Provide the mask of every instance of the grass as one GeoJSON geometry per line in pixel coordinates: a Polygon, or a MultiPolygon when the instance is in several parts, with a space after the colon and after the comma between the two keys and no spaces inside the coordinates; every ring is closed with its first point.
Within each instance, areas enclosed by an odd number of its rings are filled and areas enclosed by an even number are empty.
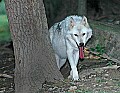
{"type": "Polygon", "coordinates": [[[11,38],[9,29],[8,20],[6,15],[0,15],[0,43],[3,43],[11,41],[11,38]]]}
{"type": "Polygon", "coordinates": [[[0,16],[2,14],[6,14],[6,12],[4,0],[2,0],[0,3],[0,16]]]}
{"type": "Polygon", "coordinates": [[[101,44],[97,44],[94,48],[90,48],[91,51],[98,52],[99,53],[98,56],[103,54],[104,52],[105,54],[105,46],[104,48],[101,44]]]}

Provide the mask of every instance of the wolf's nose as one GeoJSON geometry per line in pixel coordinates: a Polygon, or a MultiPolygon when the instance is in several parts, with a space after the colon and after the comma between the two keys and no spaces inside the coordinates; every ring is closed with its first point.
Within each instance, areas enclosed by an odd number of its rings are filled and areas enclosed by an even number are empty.
{"type": "Polygon", "coordinates": [[[84,43],[79,43],[80,48],[81,47],[84,46],[84,43]]]}

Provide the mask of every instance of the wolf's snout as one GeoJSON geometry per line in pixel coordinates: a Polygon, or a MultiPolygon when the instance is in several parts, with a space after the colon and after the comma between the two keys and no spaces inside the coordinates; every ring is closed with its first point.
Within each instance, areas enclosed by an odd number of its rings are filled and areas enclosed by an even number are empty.
{"type": "Polygon", "coordinates": [[[79,46],[82,47],[84,46],[84,43],[79,43],[79,46]]]}

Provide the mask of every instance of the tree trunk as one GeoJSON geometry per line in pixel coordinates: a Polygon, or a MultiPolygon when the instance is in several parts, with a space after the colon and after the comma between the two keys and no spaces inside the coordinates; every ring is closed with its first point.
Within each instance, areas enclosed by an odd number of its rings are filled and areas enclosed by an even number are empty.
{"type": "Polygon", "coordinates": [[[14,78],[15,86],[15,93],[36,93],[42,86],[42,85],[45,81],[52,82],[56,80],[60,80],[63,79],[63,78],[57,67],[55,60],[55,59],[52,48],[50,43],[48,31],[47,22],[45,14],[45,10],[44,8],[43,1],[41,0],[5,0],[6,8],[9,21],[10,29],[13,42],[15,59],[15,80],[14,78]]]}
{"type": "Polygon", "coordinates": [[[85,15],[86,17],[87,13],[87,7],[86,6],[87,0],[78,0],[78,15],[82,16],[85,15]]]}

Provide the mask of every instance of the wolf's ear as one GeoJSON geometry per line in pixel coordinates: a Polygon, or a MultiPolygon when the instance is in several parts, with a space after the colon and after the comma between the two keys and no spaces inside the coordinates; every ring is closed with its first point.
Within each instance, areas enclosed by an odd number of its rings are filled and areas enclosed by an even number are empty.
{"type": "Polygon", "coordinates": [[[75,23],[74,19],[71,17],[70,20],[70,26],[69,26],[71,30],[73,27],[74,27],[75,23]]]}
{"type": "Polygon", "coordinates": [[[81,21],[81,24],[88,28],[89,28],[89,23],[88,25],[87,19],[84,15],[81,21]]]}

